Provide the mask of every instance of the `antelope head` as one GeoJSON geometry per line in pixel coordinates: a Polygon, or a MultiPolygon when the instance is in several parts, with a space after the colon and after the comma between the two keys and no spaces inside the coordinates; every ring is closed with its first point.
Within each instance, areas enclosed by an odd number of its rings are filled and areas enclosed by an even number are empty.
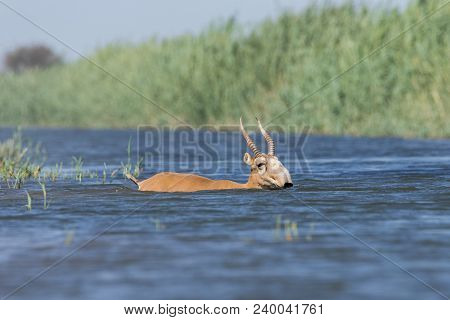
{"type": "Polygon", "coordinates": [[[274,142],[270,136],[262,126],[259,120],[257,118],[259,128],[267,143],[268,149],[268,153],[266,154],[259,151],[255,144],[246,132],[242,123],[242,119],[240,119],[240,128],[243,136],[254,155],[253,158],[247,151],[244,155],[243,160],[251,169],[250,178],[249,176],[248,184],[256,187],[267,189],[275,189],[288,188],[293,186],[290,174],[275,154],[275,147],[274,142]]]}

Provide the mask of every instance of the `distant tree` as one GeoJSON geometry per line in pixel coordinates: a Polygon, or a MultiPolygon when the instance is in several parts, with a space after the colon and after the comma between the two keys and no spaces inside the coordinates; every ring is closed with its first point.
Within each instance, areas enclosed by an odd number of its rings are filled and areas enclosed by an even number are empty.
{"type": "Polygon", "coordinates": [[[6,69],[7,69],[16,73],[19,73],[27,69],[40,68],[47,68],[53,65],[58,64],[62,62],[62,57],[53,52],[54,51],[45,45],[38,44],[36,45],[26,46],[22,46],[15,49],[7,53],[5,57],[4,62],[6,69]]]}

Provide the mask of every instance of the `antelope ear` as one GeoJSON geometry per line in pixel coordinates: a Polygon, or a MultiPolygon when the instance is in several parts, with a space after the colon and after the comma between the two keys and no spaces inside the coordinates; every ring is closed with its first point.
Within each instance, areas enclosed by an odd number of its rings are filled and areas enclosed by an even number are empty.
{"type": "Polygon", "coordinates": [[[245,163],[250,166],[252,165],[254,159],[252,158],[250,154],[246,152],[244,155],[243,159],[244,163],[245,163]]]}

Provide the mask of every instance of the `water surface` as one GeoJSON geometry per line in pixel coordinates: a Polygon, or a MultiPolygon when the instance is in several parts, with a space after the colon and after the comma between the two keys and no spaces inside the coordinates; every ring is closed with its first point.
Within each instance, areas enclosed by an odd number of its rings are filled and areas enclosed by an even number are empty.
{"type": "MultiPolygon", "coordinates": [[[[249,190],[163,194],[137,192],[134,185],[120,177],[108,178],[105,184],[97,179],[83,179],[82,183],[67,179],[46,184],[50,208],[43,210],[41,186],[29,182],[20,190],[0,189],[0,295],[4,296],[87,241],[91,242],[10,297],[28,299],[321,299],[431,299],[443,297],[419,281],[414,276],[446,295],[450,295],[450,140],[409,140],[389,138],[364,138],[311,136],[307,141],[304,151],[311,171],[299,170],[293,161],[286,161],[295,185],[292,189],[277,191],[255,191],[249,190]],[[26,211],[26,189],[33,198],[33,211],[26,211]],[[292,226],[290,234],[284,230],[288,222],[292,226]]],[[[41,142],[47,151],[47,164],[63,162],[69,165],[73,155],[84,157],[86,168],[101,171],[105,163],[112,168],[127,160],[126,149],[129,137],[135,135],[134,131],[84,130],[39,130],[25,130],[24,135],[41,142]]],[[[245,181],[245,164],[239,165],[242,155],[239,149],[237,157],[225,157],[216,172],[205,172],[208,177],[245,181]]],[[[149,176],[159,169],[146,167],[143,176],[149,176]]],[[[10,130],[2,129],[0,139],[9,136],[10,130]]],[[[282,147],[279,154],[286,152],[282,147]]]]}

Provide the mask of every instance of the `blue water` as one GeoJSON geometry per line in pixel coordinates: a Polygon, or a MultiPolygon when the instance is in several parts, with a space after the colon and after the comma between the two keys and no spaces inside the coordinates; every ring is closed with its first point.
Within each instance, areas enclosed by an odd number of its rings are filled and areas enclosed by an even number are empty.
{"type": "MultiPolygon", "coordinates": [[[[107,179],[85,178],[80,182],[68,178],[46,183],[49,207],[44,211],[41,187],[35,182],[28,182],[19,190],[8,189],[1,181],[0,198],[0,296],[12,299],[334,299],[437,299],[450,295],[450,140],[410,140],[390,138],[363,138],[311,136],[306,141],[302,167],[293,159],[286,159],[285,166],[291,170],[294,188],[277,191],[246,190],[163,194],[137,192],[134,185],[119,176],[107,179]],[[26,190],[33,196],[33,208],[28,212],[26,190]],[[38,278],[26,283],[47,268],[38,278]]],[[[72,156],[83,156],[85,168],[101,172],[106,162],[109,172],[127,160],[127,144],[134,131],[58,130],[25,130],[25,136],[41,142],[46,151],[46,165],[62,162],[69,169],[72,156]]],[[[242,147],[232,156],[225,156],[214,170],[206,170],[204,175],[214,178],[224,178],[245,182],[247,169],[242,162],[242,147]]],[[[142,177],[150,176],[160,168],[146,166],[142,177]]],[[[283,145],[277,149],[280,155],[287,153],[290,145],[283,145]]],[[[11,130],[1,129],[0,139],[7,137],[11,130]]],[[[225,148],[219,152],[232,152],[225,148]]]]}

